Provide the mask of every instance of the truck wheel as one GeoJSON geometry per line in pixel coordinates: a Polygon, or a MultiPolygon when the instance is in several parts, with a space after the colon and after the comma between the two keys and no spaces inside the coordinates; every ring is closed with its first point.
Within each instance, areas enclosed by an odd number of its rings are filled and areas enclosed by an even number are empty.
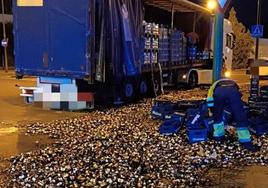
{"type": "Polygon", "coordinates": [[[192,72],[189,77],[189,79],[188,84],[190,88],[194,88],[197,87],[198,83],[198,76],[196,72],[192,72]]]}
{"type": "Polygon", "coordinates": [[[135,91],[134,84],[131,82],[125,82],[124,85],[123,90],[124,98],[125,102],[129,102],[133,101],[133,100],[135,96],[135,91]]]}
{"type": "Polygon", "coordinates": [[[141,97],[143,97],[147,96],[148,92],[148,87],[147,83],[145,79],[142,79],[140,82],[139,86],[139,90],[141,97]]]}
{"type": "Polygon", "coordinates": [[[127,98],[131,98],[132,97],[134,92],[134,88],[132,84],[130,83],[126,83],[125,86],[125,95],[127,98]]]}

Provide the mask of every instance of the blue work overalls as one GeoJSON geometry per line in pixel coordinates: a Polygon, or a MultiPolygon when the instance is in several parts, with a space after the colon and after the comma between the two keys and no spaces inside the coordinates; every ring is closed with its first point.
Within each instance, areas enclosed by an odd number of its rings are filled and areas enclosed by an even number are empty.
{"type": "Polygon", "coordinates": [[[223,119],[223,113],[226,108],[230,109],[235,122],[237,126],[236,129],[239,140],[242,143],[251,142],[251,138],[250,133],[248,127],[248,120],[246,112],[244,108],[242,100],[241,101],[242,94],[240,93],[238,85],[233,81],[224,79],[225,80],[219,80],[213,87],[213,101],[210,97],[210,107],[213,106],[213,113],[214,123],[213,127],[214,129],[214,133],[213,135],[215,139],[224,137],[225,133],[225,129],[223,119]],[[214,104],[215,105],[211,105],[211,100],[214,104]]]}

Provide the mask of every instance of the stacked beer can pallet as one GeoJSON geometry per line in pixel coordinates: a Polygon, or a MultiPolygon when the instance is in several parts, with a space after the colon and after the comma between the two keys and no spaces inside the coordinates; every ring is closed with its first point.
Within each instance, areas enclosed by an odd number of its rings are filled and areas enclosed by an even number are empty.
{"type": "Polygon", "coordinates": [[[197,57],[197,47],[195,46],[192,46],[188,47],[188,59],[191,60],[195,60],[197,57]]]}
{"type": "Polygon", "coordinates": [[[166,28],[163,26],[160,27],[159,44],[159,62],[163,64],[166,63],[168,63],[169,59],[169,39],[168,28],[166,28]]]}
{"type": "Polygon", "coordinates": [[[150,23],[144,22],[144,41],[143,39],[144,45],[144,53],[143,57],[144,63],[145,64],[155,63],[154,64],[158,63],[159,42],[159,25],[154,23],[150,23]]]}
{"type": "Polygon", "coordinates": [[[184,33],[175,29],[174,30],[170,30],[170,54],[171,58],[170,59],[172,63],[181,62],[186,58],[185,55],[186,55],[185,52],[184,46],[185,48],[184,39],[184,33]]]}

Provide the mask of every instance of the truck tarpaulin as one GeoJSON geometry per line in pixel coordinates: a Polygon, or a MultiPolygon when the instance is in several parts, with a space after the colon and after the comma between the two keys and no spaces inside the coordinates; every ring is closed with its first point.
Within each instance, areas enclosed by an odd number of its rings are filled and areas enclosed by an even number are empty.
{"type": "Polygon", "coordinates": [[[140,44],[140,37],[142,30],[142,22],[143,18],[142,7],[142,1],[140,0],[135,1],[123,0],[99,0],[98,3],[98,16],[99,24],[98,33],[97,33],[99,41],[97,41],[98,45],[97,53],[99,54],[96,68],[97,72],[96,77],[103,81],[103,75],[105,71],[105,62],[112,63],[113,71],[114,75],[118,78],[122,78],[124,76],[134,76],[138,74],[141,49],[140,44]],[[105,57],[102,55],[105,54],[105,57]]]}

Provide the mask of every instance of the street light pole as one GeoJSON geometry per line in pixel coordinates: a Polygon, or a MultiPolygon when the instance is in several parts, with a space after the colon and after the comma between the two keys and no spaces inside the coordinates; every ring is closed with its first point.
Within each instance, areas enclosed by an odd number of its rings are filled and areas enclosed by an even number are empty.
{"type": "MultiPolygon", "coordinates": [[[[2,10],[2,18],[3,34],[3,39],[6,40],[6,33],[5,18],[5,14],[4,16],[5,12],[4,5],[4,0],[1,0],[2,10]]],[[[4,54],[5,68],[5,72],[8,72],[8,64],[7,51],[7,47],[4,47],[4,54]]]]}
{"type": "MultiPolygon", "coordinates": [[[[256,21],[257,25],[259,25],[261,21],[261,0],[258,0],[257,5],[257,16],[256,21]]],[[[257,36],[256,40],[255,55],[255,60],[257,60],[259,56],[259,39],[257,36]]]]}
{"type": "Polygon", "coordinates": [[[217,10],[215,15],[214,36],[214,50],[213,69],[213,83],[221,78],[223,61],[223,32],[224,18],[224,14],[218,10],[217,10]]]}

